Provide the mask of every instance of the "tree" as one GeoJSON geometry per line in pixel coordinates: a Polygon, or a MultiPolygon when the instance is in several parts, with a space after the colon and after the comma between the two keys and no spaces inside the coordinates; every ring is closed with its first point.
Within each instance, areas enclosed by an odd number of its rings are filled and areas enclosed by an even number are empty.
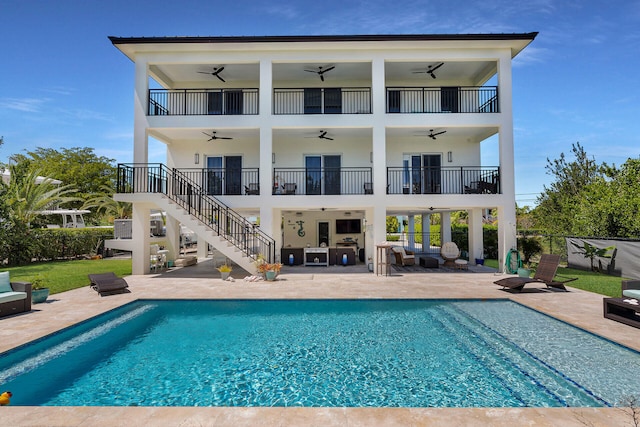
{"type": "MultiPolygon", "coordinates": [[[[15,154],[9,157],[14,164],[27,164],[30,171],[38,170],[41,175],[62,181],[66,185],[71,185],[76,189],[80,198],[85,199],[95,193],[100,193],[102,186],[108,185],[113,187],[115,183],[116,169],[113,164],[115,160],[94,154],[94,149],[89,147],[82,148],[78,147],[70,148],[63,148],[59,151],[55,149],[39,147],[32,151],[26,151],[26,154],[15,154]]],[[[73,205],[79,207],[80,203],[73,205]]]]}
{"type": "Polygon", "coordinates": [[[119,202],[113,199],[114,189],[110,186],[104,184],[101,188],[101,192],[95,194],[86,201],[82,207],[84,209],[96,208],[96,213],[101,213],[109,217],[110,223],[115,218],[127,218],[131,216],[132,211],[132,207],[131,203],[119,202]]]}
{"type": "Polygon", "coordinates": [[[10,210],[10,216],[19,221],[24,223],[28,226],[38,215],[38,211],[55,208],[57,205],[67,203],[78,200],[78,198],[69,196],[77,191],[70,185],[59,186],[54,184],[51,179],[46,178],[42,181],[38,180],[39,174],[37,170],[24,173],[15,165],[10,167],[11,176],[6,198],[7,204],[10,210]]]}
{"type": "Polygon", "coordinates": [[[582,146],[578,142],[572,145],[572,150],[575,160],[571,162],[567,161],[564,153],[560,153],[560,158],[552,161],[547,158],[547,173],[555,177],[555,181],[551,183],[548,188],[545,184],[543,192],[538,198],[538,206],[535,211],[535,218],[538,224],[550,232],[560,234],[582,234],[582,230],[578,227],[579,223],[575,221],[576,206],[580,205],[586,193],[588,186],[604,177],[602,166],[597,165],[594,159],[590,159],[582,146]]]}
{"type": "Polygon", "coordinates": [[[398,232],[399,228],[399,222],[396,216],[387,216],[386,219],[386,232],[389,233],[393,233],[398,232]]]}

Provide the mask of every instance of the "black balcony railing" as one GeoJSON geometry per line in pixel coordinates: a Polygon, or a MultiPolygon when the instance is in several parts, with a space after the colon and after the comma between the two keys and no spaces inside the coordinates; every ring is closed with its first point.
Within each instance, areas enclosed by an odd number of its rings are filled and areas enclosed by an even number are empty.
{"type": "Polygon", "coordinates": [[[499,113],[498,87],[494,86],[483,86],[481,87],[388,87],[386,91],[386,98],[387,113],[499,113]]]}
{"type": "Polygon", "coordinates": [[[149,100],[148,115],[152,116],[161,115],[255,115],[259,114],[258,89],[251,88],[237,89],[174,89],[170,90],[160,89],[149,89],[149,100]]]}
{"type": "Polygon", "coordinates": [[[170,169],[162,164],[118,164],[117,193],[157,193],[165,195],[182,208],[190,215],[196,218],[204,225],[236,247],[248,256],[255,259],[259,256],[263,256],[267,262],[275,262],[275,241],[258,227],[213,196],[207,193],[201,185],[177,169],[170,169]]]}
{"type": "Polygon", "coordinates": [[[371,88],[274,88],[273,105],[273,115],[314,114],[371,114],[371,88]]]}
{"type": "Polygon", "coordinates": [[[387,167],[387,194],[500,194],[500,167],[387,167]]]}
{"type": "Polygon", "coordinates": [[[272,194],[281,195],[342,195],[373,194],[372,171],[371,167],[353,167],[349,168],[339,167],[335,168],[326,167],[322,168],[274,168],[274,180],[272,188],[272,194]]]}
{"type": "Polygon", "coordinates": [[[260,195],[259,168],[243,168],[239,169],[227,168],[201,168],[199,169],[191,168],[189,169],[179,169],[183,176],[187,177],[191,181],[199,184],[205,193],[209,195],[260,195]]]}

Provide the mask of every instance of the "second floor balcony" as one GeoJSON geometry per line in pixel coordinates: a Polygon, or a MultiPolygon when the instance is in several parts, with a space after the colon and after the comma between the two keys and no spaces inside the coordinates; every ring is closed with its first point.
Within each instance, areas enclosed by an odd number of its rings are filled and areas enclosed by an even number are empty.
{"type": "MultiPolygon", "coordinates": [[[[341,167],[273,168],[273,180],[270,186],[260,186],[259,168],[233,168],[196,168],[174,169],[185,181],[200,187],[205,194],[216,196],[256,196],[265,191],[270,191],[273,196],[328,195],[374,195],[373,169],[369,167],[341,167]]],[[[387,167],[385,187],[388,195],[463,194],[500,194],[500,167],[463,167],[387,167]]],[[[149,165],[135,165],[134,172],[138,173],[137,181],[131,178],[131,182],[137,182],[135,192],[157,192],[163,186],[161,176],[147,182],[143,177],[158,164],[149,165]]]]}

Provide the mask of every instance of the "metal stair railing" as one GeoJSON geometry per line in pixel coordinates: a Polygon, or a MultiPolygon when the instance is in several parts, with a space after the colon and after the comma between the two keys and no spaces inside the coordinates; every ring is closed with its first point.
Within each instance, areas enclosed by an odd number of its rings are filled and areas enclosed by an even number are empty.
{"type": "Polygon", "coordinates": [[[188,213],[210,229],[217,235],[222,237],[249,257],[256,259],[261,256],[269,263],[275,262],[275,240],[266,234],[257,226],[214,197],[206,193],[202,187],[177,169],[171,169],[161,163],[155,164],[118,164],[117,193],[159,193],[165,195],[188,213]]]}

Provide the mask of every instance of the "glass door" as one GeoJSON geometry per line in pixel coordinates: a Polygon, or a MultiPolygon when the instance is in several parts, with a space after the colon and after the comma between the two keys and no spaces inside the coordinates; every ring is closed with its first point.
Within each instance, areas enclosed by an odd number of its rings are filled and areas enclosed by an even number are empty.
{"type": "Polygon", "coordinates": [[[318,247],[322,247],[323,242],[325,246],[329,246],[329,223],[324,221],[318,223],[318,247]]]}
{"type": "Polygon", "coordinates": [[[218,156],[214,156],[212,157],[207,157],[206,161],[205,180],[205,190],[208,195],[222,195],[223,170],[222,166],[223,162],[223,158],[218,156]]]}
{"type": "Polygon", "coordinates": [[[425,194],[437,194],[441,193],[441,154],[423,154],[424,178],[424,186],[423,190],[425,194]]]}
{"type": "Polygon", "coordinates": [[[242,188],[242,156],[225,156],[225,195],[240,195],[242,188]]]}
{"type": "Polygon", "coordinates": [[[306,179],[305,186],[305,194],[310,195],[317,195],[321,194],[321,187],[322,183],[321,178],[322,174],[321,161],[321,156],[306,156],[305,161],[305,175],[306,179]]]}
{"type": "Polygon", "coordinates": [[[324,167],[324,181],[325,189],[324,194],[331,195],[337,195],[341,194],[341,157],[338,155],[323,155],[324,167]]]}

